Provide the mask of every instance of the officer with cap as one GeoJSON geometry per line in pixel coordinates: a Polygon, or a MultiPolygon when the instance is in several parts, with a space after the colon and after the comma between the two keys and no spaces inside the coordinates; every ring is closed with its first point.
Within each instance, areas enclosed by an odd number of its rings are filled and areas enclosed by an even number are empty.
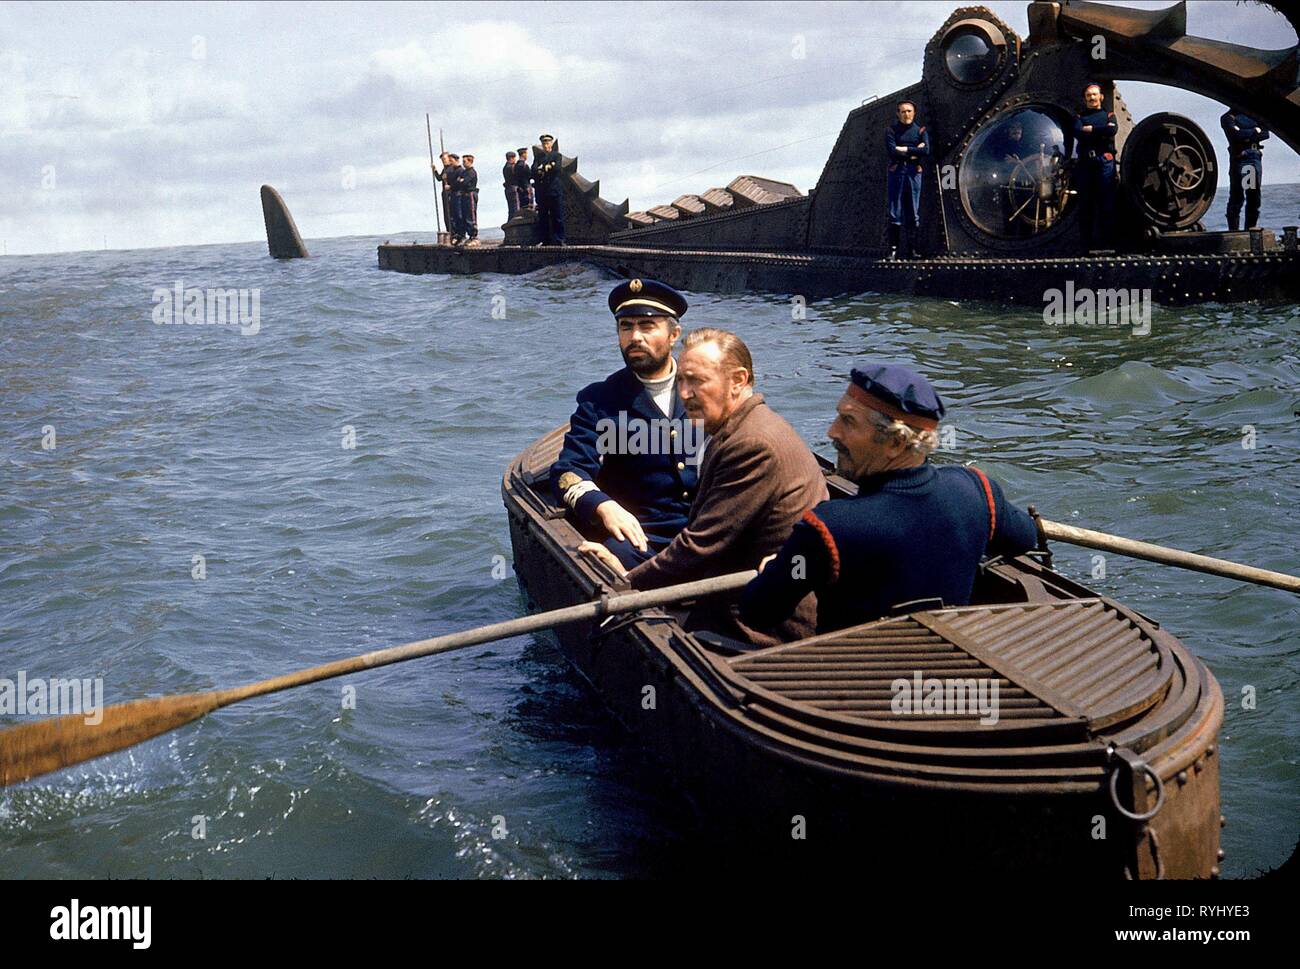
{"type": "Polygon", "coordinates": [[[1085,249],[1110,248],[1116,190],[1116,156],[1115,139],[1118,129],[1115,113],[1103,109],[1103,92],[1097,83],[1089,83],[1084,90],[1085,110],[1075,117],[1074,132],[1077,155],[1077,184],[1081,206],[1080,219],[1085,249]]]}
{"type": "Polygon", "coordinates": [[[828,434],[838,454],[837,471],[860,486],[856,498],[825,501],[803,515],[780,552],[769,560],[741,597],[741,619],[756,628],[769,628],[783,620],[810,591],[818,595],[818,633],[865,623],[889,614],[898,604],[940,599],[945,607],[969,604],[980,560],[987,555],[1021,555],[1037,546],[1037,528],[1029,514],[1006,501],[1000,486],[975,467],[932,466],[926,458],[938,444],[937,427],[946,409],[931,384],[921,375],[900,366],[865,365],[854,369],[828,434]]]}
{"type": "Polygon", "coordinates": [[[685,525],[698,485],[697,456],[703,435],[689,419],[676,389],[677,366],[672,351],[681,334],[679,319],[687,311],[687,301],[675,289],[653,279],[630,279],[617,285],[607,301],[617,323],[619,345],[626,367],[581,390],[560,455],[550,471],[554,495],[570,509],[580,525],[600,538],[628,569],[666,547],[685,525]]]}
{"type": "Polygon", "coordinates": [[[561,156],[555,139],[550,134],[541,134],[540,147],[532,164],[531,173],[536,190],[536,200],[539,226],[542,234],[542,244],[565,245],[565,239],[563,183],[561,177],[561,156]]]}
{"type": "Polygon", "coordinates": [[[1221,125],[1228,140],[1230,163],[1230,188],[1226,214],[1229,231],[1239,231],[1243,200],[1245,204],[1245,229],[1257,227],[1260,210],[1262,175],[1262,141],[1270,137],[1270,131],[1254,119],[1242,112],[1231,108],[1221,116],[1221,125]]]}

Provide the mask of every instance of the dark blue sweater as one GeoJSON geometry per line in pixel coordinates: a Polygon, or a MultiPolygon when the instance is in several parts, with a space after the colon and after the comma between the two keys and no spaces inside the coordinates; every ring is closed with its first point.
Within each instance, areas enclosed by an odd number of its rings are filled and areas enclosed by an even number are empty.
{"type": "Polygon", "coordinates": [[[1114,114],[1103,109],[1084,113],[1076,117],[1074,128],[1078,158],[1083,159],[1089,158],[1092,151],[1099,157],[1109,153],[1113,159],[1115,152],[1115,137],[1118,131],[1118,125],[1114,114]],[[1084,126],[1092,126],[1092,131],[1088,132],[1083,131],[1084,126]]]}
{"type": "Polygon", "coordinates": [[[987,555],[1016,556],[1037,547],[1037,529],[1029,514],[1006,501],[998,484],[989,480],[989,494],[972,468],[926,465],[874,475],[862,480],[858,497],[826,501],[805,514],[776,558],[746,587],[741,600],[741,620],[759,629],[770,628],[789,615],[808,592],[818,593],[818,633],[869,622],[888,614],[895,604],[938,597],[948,606],[969,604],[980,560],[987,555]],[[995,516],[990,516],[990,493],[995,516]]]}
{"type": "Polygon", "coordinates": [[[1270,137],[1269,130],[1247,115],[1229,110],[1221,116],[1221,124],[1229,143],[1229,154],[1232,161],[1259,161],[1262,156],[1260,143],[1270,137]]]}
{"type": "Polygon", "coordinates": [[[885,139],[887,155],[891,163],[906,162],[919,168],[922,158],[930,154],[929,138],[925,128],[916,124],[904,125],[900,122],[895,122],[887,128],[885,139]],[[900,147],[905,147],[910,150],[905,154],[896,150],[900,147]]]}

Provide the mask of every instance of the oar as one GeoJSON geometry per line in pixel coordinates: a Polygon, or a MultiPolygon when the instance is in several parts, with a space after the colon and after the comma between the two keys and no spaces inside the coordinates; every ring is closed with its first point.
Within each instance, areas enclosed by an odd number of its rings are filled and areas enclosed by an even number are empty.
{"type": "Polygon", "coordinates": [[[371,652],[235,688],[138,700],[103,708],[101,722],[87,725],[84,714],[72,714],[31,723],[0,731],[0,787],[13,784],[138,744],[194,721],[215,710],[251,698],[357,672],[562,625],[740,589],[757,574],[752,570],[641,592],[633,592],[371,652]]]}
{"type": "Polygon", "coordinates": [[[1241,564],[1230,561],[1055,522],[1039,518],[1043,533],[1047,538],[1071,544],[1102,550],[1188,569],[1300,593],[1300,577],[1241,564]]]}

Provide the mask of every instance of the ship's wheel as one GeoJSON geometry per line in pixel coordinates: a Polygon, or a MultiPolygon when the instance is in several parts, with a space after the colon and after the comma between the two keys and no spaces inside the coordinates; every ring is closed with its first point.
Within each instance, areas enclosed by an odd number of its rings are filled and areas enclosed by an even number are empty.
{"type": "Polygon", "coordinates": [[[1058,152],[1048,153],[1046,145],[1040,145],[1039,151],[1024,158],[1016,158],[1011,163],[1004,189],[1007,196],[1004,206],[1007,235],[1032,235],[1050,228],[1058,222],[1069,199],[1069,176],[1058,152]]]}
{"type": "Polygon", "coordinates": [[[1122,181],[1135,206],[1149,224],[1162,231],[1174,231],[1189,228],[1199,221],[1211,204],[1215,191],[1215,158],[1213,149],[1202,129],[1189,119],[1172,113],[1160,113],[1144,119],[1129,135],[1124,148],[1121,166],[1122,181]]]}

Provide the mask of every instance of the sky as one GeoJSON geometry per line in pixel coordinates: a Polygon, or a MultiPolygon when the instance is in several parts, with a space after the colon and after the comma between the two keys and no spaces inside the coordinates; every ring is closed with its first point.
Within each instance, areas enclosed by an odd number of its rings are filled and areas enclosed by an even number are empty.
{"type": "MultiPolygon", "coordinates": [[[[507,216],[499,176],[505,153],[551,131],[608,200],[641,209],[751,173],[813,187],[847,113],[871,95],[883,96],[919,79],[921,49],[959,2],[731,3],[516,2],[392,3],[9,3],[0,12],[0,254],[156,247],[265,239],[258,190],[266,182],[280,189],[305,238],[432,231],[434,213],[424,113],[452,151],[478,154],[481,227],[498,226],[507,216]]],[[[1294,45],[1297,37],[1283,18],[1264,8],[1219,0],[1192,0],[1188,6],[1188,33],[1271,49],[1294,45]]],[[[1222,151],[1216,102],[1165,86],[1129,83],[1119,85],[1135,121],[1162,109],[1192,116],[1222,151]]],[[[1266,181],[1300,181],[1300,158],[1275,139],[1266,151],[1266,181]]],[[[1026,1],[985,3],[1023,37],[1027,35],[1026,1]]],[[[1130,6],[1169,6],[1133,0],[1130,6]]]]}

